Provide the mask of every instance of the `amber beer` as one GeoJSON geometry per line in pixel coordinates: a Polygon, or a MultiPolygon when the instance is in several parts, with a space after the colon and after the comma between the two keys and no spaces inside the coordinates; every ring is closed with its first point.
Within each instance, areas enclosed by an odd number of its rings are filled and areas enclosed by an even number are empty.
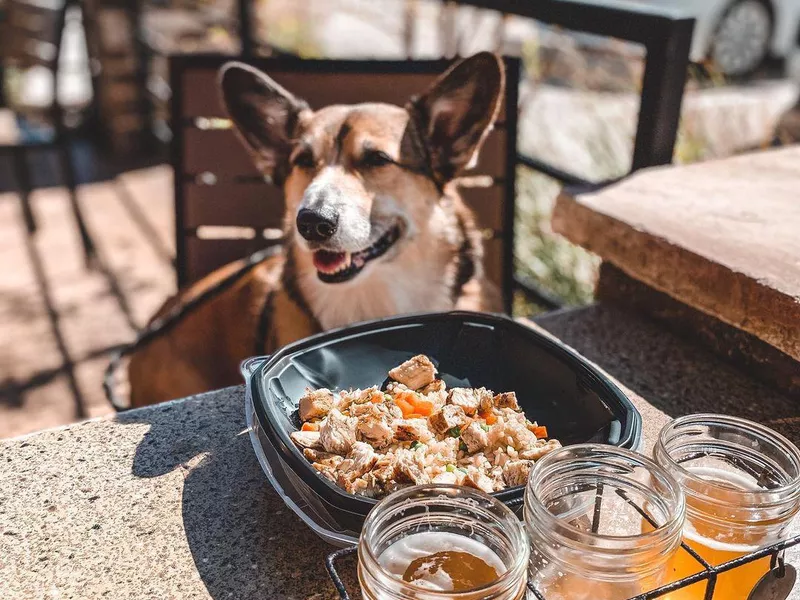
{"type": "MultiPolygon", "coordinates": [[[[715,598],[734,600],[738,598],[746,599],[757,582],[770,568],[770,558],[766,557],[739,567],[718,576],[715,588],[715,598]]],[[[755,550],[756,546],[729,544],[722,544],[710,539],[685,533],[684,541],[708,563],[715,566],[736,558],[755,550]]],[[[698,572],[703,567],[687,552],[680,550],[668,565],[668,581],[673,582],[698,572]]],[[[705,596],[706,582],[702,581],[662,597],[671,600],[702,600],[705,596]]]]}
{"type": "MultiPolygon", "coordinates": [[[[759,545],[751,539],[733,534],[720,536],[719,528],[705,523],[703,519],[696,517],[693,522],[687,521],[684,527],[683,541],[708,563],[717,566],[758,549],[759,545]]],[[[770,558],[766,557],[757,561],[751,562],[719,575],[715,587],[715,597],[724,599],[747,598],[750,591],[770,567],[770,558]]],[[[714,482],[718,485],[730,486],[730,490],[721,490],[718,499],[729,498],[738,491],[759,491],[747,479],[733,472],[720,469],[698,469],[688,469],[695,476],[714,482]]],[[[687,552],[682,550],[675,554],[668,564],[668,581],[673,582],[697,573],[703,567],[687,552]]],[[[707,582],[703,581],[662,597],[671,600],[685,600],[704,599],[707,582]]],[[[714,517],[721,518],[719,513],[714,517]]]]}
{"type": "MultiPolygon", "coordinates": [[[[783,539],[790,523],[800,507],[800,451],[784,437],[765,427],[742,419],[717,415],[689,415],[675,420],[663,429],[654,451],[655,460],[672,473],[686,494],[686,521],[683,532],[683,541],[708,563],[716,566],[783,539]]],[[[746,600],[759,579],[770,569],[770,557],[738,566],[718,576],[713,598],[725,600],[746,600]]],[[[673,582],[701,571],[703,566],[687,552],[681,549],[668,563],[668,581],[673,582]]],[[[707,583],[702,581],[664,596],[668,600],[703,600],[707,583]]]]}

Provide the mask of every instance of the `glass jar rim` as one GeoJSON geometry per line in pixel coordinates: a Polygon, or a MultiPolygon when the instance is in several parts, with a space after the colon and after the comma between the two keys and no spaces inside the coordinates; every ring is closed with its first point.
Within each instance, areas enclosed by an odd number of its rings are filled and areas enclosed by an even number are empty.
{"type": "MultiPolygon", "coordinates": [[[[528,550],[528,540],[524,530],[524,526],[511,509],[494,497],[479,490],[451,484],[422,484],[399,490],[386,497],[371,510],[364,523],[359,544],[359,552],[364,549],[369,563],[383,570],[370,544],[362,543],[365,534],[382,513],[379,509],[389,500],[402,502],[426,493],[433,499],[449,492],[488,503],[501,512],[501,520],[509,520],[517,525],[516,529],[524,548],[528,550]]],[[[467,590],[459,592],[431,590],[415,586],[392,574],[384,572],[386,577],[397,583],[415,590],[424,592],[426,598],[456,599],[461,598],[470,598],[482,592],[490,592],[497,588],[513,585],[513,579],[518,577],[527,570],[528,552],[515,552],[513,564],[493,582],[467,590]]]]}
{"type": "Polygon", "coordinates": [[[654,461],[643,455],[627,449],[603,444],[575,444],[558,449],[537,460],[526,487],[526,507],[536,511],[536,518],[545,522],[547,526],[553,529],[562,529],[570,533],[570,544],[594,548],[590,545],[578,542],[581,537],[589,537],[593,540],[605,542],[613,546],[625,546],[634,541],[652,540],[653,543],[679,535],[682,529],[685,513],[685,499],[680,485],[668,471],[654,461]],[[646,468],[655,475],[673,491],[673,497],[669,503],[672,509],[664,523],[648,531],[627,535],[616,535],[587,532],[569,523],[550,512],[536,493],[534,487],[536,476],[562,456],[571,451],[586,452],[585,457],[615,457],[630,461],[646,468]],[[528,492],[536,502],[528,502],[528,492]]]}
{"type": "MultiPolygon", "coordinates": [[[[787,498],[773,499],[777,496],[800,497],[800,449],[783,435],[762,424],[739,417],[709,413],[696,413],[675,418],[661,429],[653,454],[657,461],[663,460],[684,479],[724,494],[732,500],[725,502],[715,499],[716,503],[735,505],[741,507],[764,507],[787,503],[787,498]],[[798,473],[787,483],[775,488],[740,491],[694,474],[673,458],[668,447],[670,435],[679,433],[680,428],[694,425],[704,426],[718,424],[738,428],[746,432],[765,438],[783,451],[784,455],[791,461],[798,473]],[[773,501],[758,502],[759,498],[769,498],[773,501]]],[[[694,496],[706,496],[683,484],[684,493],[694,496]]]]}

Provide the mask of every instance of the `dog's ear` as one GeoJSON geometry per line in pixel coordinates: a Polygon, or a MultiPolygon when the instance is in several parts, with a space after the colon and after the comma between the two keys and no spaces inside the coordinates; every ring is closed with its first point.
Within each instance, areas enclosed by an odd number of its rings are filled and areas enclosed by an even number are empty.
{"type": "Polygon", "coordinates": [[[425,139],[432,168],[437,177],[444,181],[450,180],[462,170],[472,166],[482,143],[491,130],[500,109],[505,87],[505,71],[503,63],[499,57],[489,52],[482,52],[457,63],[441,76],[427,92],[411,100],[408,109],[425,139]]]}
{"type": "Polygon", "coordinates": [[[281,183],[286,174],[294,131],[301,113],[310,109],[308,105],[294,96],[261,71],[244,63],[228,62],[219,71],[219,82],[223,103],[239,134],[251,151],[260,169],[277,183],[281,183]]]}

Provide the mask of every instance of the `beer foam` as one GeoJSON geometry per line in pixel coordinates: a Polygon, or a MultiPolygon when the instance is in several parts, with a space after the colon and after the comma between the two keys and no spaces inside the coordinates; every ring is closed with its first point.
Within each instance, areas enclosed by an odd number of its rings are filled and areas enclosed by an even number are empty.
{"type": "Polygon", "coordinates": [[[703,536],[696,531],[691,524],[687,521],[683,530],[683,537],[688,541],[715,551],[726,552],[737,554],[745,554],[760,549],[759,545],[736,543],[728,543],[703,536]]]}
{"type": "Polygon", "coordinates": [[[702,479],[735,491],[744,492],[757,492],[763,490],[758,485],[755,478],[738,470],[729,470],[718,467],[702,466],[689,466],[685,469],[692,474],[702,479]]]}
{"type": "MultiPolygon", "coordinates": [[[[755,478],[740,471],[732,469],[728,470],[719,467],[697,466],[691,466],[686,469],[695,476],[735,492],[755,492],[763,490],[757,484],[755,478]]],[[[761,546],[750,544],[745,544],[708,538],[697,532],[693,525],[687,520],[684,526],[683,534],[686,539],[694,543],[715,551],[743,554],[756,550],[761,546]]]]}

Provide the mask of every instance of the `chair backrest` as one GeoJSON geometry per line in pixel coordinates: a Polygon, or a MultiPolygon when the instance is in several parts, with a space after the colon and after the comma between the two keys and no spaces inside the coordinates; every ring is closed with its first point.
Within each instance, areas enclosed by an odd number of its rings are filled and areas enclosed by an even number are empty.
{"type": "MultiPolygon", "coordinates": [[[[59,79],[57,75],[62,39],[68,6],[67,0],[5,0],[3,17],[0,22],[0,86],[5,87],[8,81],[8,74],[16,74],[13,95],[10,88],[4,89],[4,100],[13,111],[48,121],[48,125],[60,126],[62,118],[61,108],[57,100],[59,79]],[[41,82],[42,71],[33,67],[43,67],[49,71],[52,78],[52,93],[44,103],[38,93],[31,95],[30,81],[41,82]]],[[[34,83],[34,89],[42,89],[34,83]]]]}
{"type": "MultiPolygon", "coordinates": [[[[216,89],[217,69],[231,57],[202,55],[171,57],[173,160],[175,180],[176,240],[178,286],[192,283],[217,268],[267,246],[279,243],[284,210],[282,192],[263,178],[230,127],[216,89]]],[[[446,61],[301,60],[264,58],[245,61],[266,72],[279,83],[315,108],[337,103],[384,102],[402,105],[413,95],[423,91],[451,64],[446,61]]],[[[504,105],[495,128],[485,142],[478,165],[470,172],[461,191],[465,200],[475,212],[485,238],[485,267],[488,277],[500,287],[504,297],[506,310],[510,312],[513,275],[513,224],[514,210],[518,59],[508,58],[506,62],[509,83],[504,105]]]]}
{"type": "Polygon", "coordinates": [[[10,65],[20,69],[26,69],[33,66],[41,65],[53,70],[57,63],[66,7],[65,0],[52,0],[37,2],[30,0],[6,0],[4,8],[5,15],[0,25],[0,56],[6,66],[10,65]]]}

